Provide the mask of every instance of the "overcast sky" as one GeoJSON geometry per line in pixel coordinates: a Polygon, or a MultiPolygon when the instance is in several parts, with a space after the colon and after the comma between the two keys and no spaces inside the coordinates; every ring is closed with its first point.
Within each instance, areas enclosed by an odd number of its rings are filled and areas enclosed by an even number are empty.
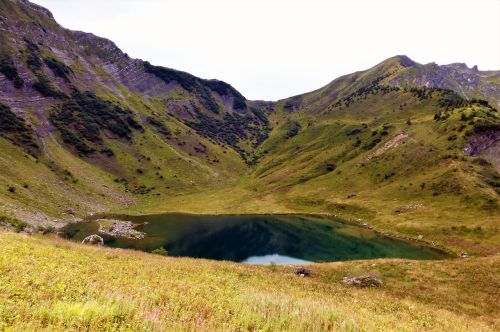
{"type": "Polygon", "coordinates": [[[50,9],[59,23],[68,28],[90,32],[110,39],[131,56],[149,61],[154,64],[186,71],[203,78],[216,78],[228,82],[250,99],[276,100],[317,89],[341,75],[368,68],[393,55],[405,54],[419,63],[436,62],[440,64],[463,62],[470,66],[478,65],[480,70],[500,70],[500,0],[482,1],[313,1],[256,0],[252,1],[138,0],[34,0],[39,4],[50,9]]]}

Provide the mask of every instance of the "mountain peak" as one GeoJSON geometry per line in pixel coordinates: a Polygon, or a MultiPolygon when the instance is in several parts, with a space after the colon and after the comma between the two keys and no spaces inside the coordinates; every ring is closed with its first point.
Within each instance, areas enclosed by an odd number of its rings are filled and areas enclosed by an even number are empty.
{"type": "Polygon", "coordinates": [[[416,62],[415,62],[407,56],[405,55],[398,55],[394,57],[399,63],[401,65],[404,67],[412,67],[416,65],[416,62]]]}
{"type": "Polygon", "coordinates": [[[398,55],[391,57],[381,62],[381,64],[397,64],[402,66],[406,68],[407,67],[412,67],[416,65],[417,63],[405,55],[398,55]]]}

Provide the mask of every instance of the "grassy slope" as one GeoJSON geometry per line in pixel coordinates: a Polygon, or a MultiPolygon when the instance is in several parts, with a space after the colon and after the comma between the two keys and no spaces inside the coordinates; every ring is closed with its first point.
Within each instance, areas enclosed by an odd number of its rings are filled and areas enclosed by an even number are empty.
{"type": "Polygon", "coordinates": [[[180,210],[195,213],[242,213],[323,212],[339,215],[346,218],[360,218],[382,231],[415,238],[422,234],[428,243],[435,242],[459,253],[463,251],[481,255],[496,254],[500,249],[498,193],[485,181],[491,181],[496,173],[493,166],[472,157],[464,157],[460,150],[465,140],[465,132],[472,129],[471,120],[461,121],[462,115],[478,114],[477,122],[484,110],[478,106],[454,109],[447,120],[435,121],[433,117],[438,108],[439,93],[428,99],[420,100],[411,93],[398,91],[383,95],[369,96],[343,109],[315,108],[288,113],[279,109],[270,118],[274,128],[269,138],[259,149],[260,161],[251,172],[229,188],[213,189],[193,195],[184,195],[143,202],[124,211],[142,213],[180,210]],[[374,157],[368,158],[401,133],[407,136],[395,146],[374,157]],[[302,124],[298,135],[286,139],[289,120],[302,124]],[[363,147],[378,137],[382,141],[370,149],[363,147]],[[384,132],[388,134],[373,136],[372,131],[384,132]],[[333,171],[326,170],[329,164],[336,166],[333,171]],[[355,129],[361,129],[359,134],[349,135],[355,129]]]}
{"type": "Polygon", "coordinates": [[[312,278],[298,278],[290,267],[254,266],[194,259],[169,258],[133,251],[83,246],[59,239],[0,232],[0,329],[15,330],[65,330],[70,329],[89,330],[211,330],[215,329],[286,330],[323,330],[330,329],[353,330],[494,330],[499,328],[499,288],[500,262],[497,257],[431,262],[419,262],[403,260],[382,260],[311,265],[312,278]],[[379,274],[385,283],[380,289],[356,289],[342,285],[340,281],[345,276],[357,275],[366,272],[379,274]]]}
{"type": "MultiPolygon", "coordinates": [[[[33,224],[46,223],[48,218],[62,220],[71,218],[62,211],[73,210],[78,218],[91,213],[126,207],[139,201],[196,193],[209,188],[218,188],[234,183],[233,179],[246,170],[245,163],[234,150],[216,144],[198,134],[173,115],[167,113],[167,101],[178,101],[181,106],[183,102],[196,101],[197,97],[178,86],[171,90],[160,87],[162,93],[146,91],[142,94],[125,86],[116,76],[113,65],[120,69],[130,65],[128,58],[110,42],[96,37],[80,42],[76,35],[64,29],[54,20],[34,5],[16,1],[0,0],[0,12],[10,28],[0,33],[0,57],[6,56],[14,60],[15,66],[25,81],[23,89],[13,89],[12,82],[2,77],[2,87],[6,89],[1,95],[0,102],[10,104],[14,112],[28,121],[36,132],[36,141],[41,148],[38,160],[25,156],[26,152],[1,138],[0,175],[0,214],[11,215],[33,224]],[[102,145],[112,149],[114,156],[108,157],[98,153],[80,159],[73,146],[64,144],[60,133],[51,126],[48,115],[55,112],[52,107],[66,101],[52,98],[42,98],[30,88],[36,78],[33,70],[27,63],[27,56],[38,56],[42,65],[40,70],[50,79],[52,87],[69,94],[72,86],[81,91],[92,90],[102,99],[111,101],[132,111],[134,118],[145,128],[145,132],[135,131],[131,140],[117,139],[114,134],[104,130],[102,134],[102,145]],[[68,74],[70,82],[56,78],[42,60],[53,57],[71,67],[72,72],[68,74]],[[147,120],[152,117],[163,124],[170,132],[169,139],[147,120]],[[27,48],[27,39],[38,45],[39,51],[32,51],[27,48]],[[39,36],[49,32],[52,38],[45,40],[39,36]],[[12,105],[12,99],[24,102],[12,105]],[[15,192],[8,191],[10,187],[15,188],[15,192]],[[116,182],[117,178],[128,181],[116,182]]],[[[143,75],[139,66],[133,78],[145,80],[142,85],[155,90],[157,82],[152,77],[143,75]]]]}

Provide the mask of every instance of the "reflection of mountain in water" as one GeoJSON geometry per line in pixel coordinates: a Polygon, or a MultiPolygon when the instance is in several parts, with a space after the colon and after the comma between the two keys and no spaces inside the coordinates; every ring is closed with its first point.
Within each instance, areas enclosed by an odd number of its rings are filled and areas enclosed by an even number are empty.
{"type": "Polygon", "coordinates": [[[271,255],[257,256],[251,256],[241,262],[251,264],[305,264],[309,264],[313,262],[288,256],[276,254],[271,255]]]}

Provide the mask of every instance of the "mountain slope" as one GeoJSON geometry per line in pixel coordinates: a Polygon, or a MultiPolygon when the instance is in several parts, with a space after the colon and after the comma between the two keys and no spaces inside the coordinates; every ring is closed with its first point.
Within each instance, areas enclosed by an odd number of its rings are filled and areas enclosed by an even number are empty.
{"type": "Polygon", "coordinates": [[[5,211],[13,210],[19,206],[16,213],[20,218],[37,217],[34,212],[41,211],[51,216],[64,217],[62,212],[71,210],[77,214],[100,211],[153,196],[195,192],[205,187],[211,188],[229,183],[246,169],[245,160],[249,150],[265,138],[269,127],[261,110],[247,107],[245,98],[228,84],[215,80],[203,80],[186,73],[152,65],[143,61],[129,58],[110,41],[87,33],[66,30],[56,23],[49,11],[27,1],[2,0],[0,4],[1,47],[0,54],[0,101],[3,112],[26,128],[23,135],[14,135],[11,128],[2,128],[2,151],[8,151],[2,158],[2,166],[5,171],[0,181],[2,188],[14,187],[15,192],[2,192],[5,211]]]}
{"type": "Polygon", "coordinates": [[[500,122],[498,113],[500,85],[498,71],[485,72],[459,64],[439,66],[433,64],[421,65],[404,56],[393,57],[367,70],[346,75],[315,91],[275,102],[249,101],[230,85],[222,81],[205,79],[130,57],[110,41],[87,33],[67,30],[58,25],[48,10],[24,0],[0,0],[0,168],[0,213],[39,225],[59,225],[92,213],[107,211],[141,213],[172,211],[208,213],[283,212],[316,212],[336,214],[347,219],[361,219],[383,231],[402,236],[420,237],[455,250],[489,254],[499,251],[498,213],[500,154],[500,122]]]}

